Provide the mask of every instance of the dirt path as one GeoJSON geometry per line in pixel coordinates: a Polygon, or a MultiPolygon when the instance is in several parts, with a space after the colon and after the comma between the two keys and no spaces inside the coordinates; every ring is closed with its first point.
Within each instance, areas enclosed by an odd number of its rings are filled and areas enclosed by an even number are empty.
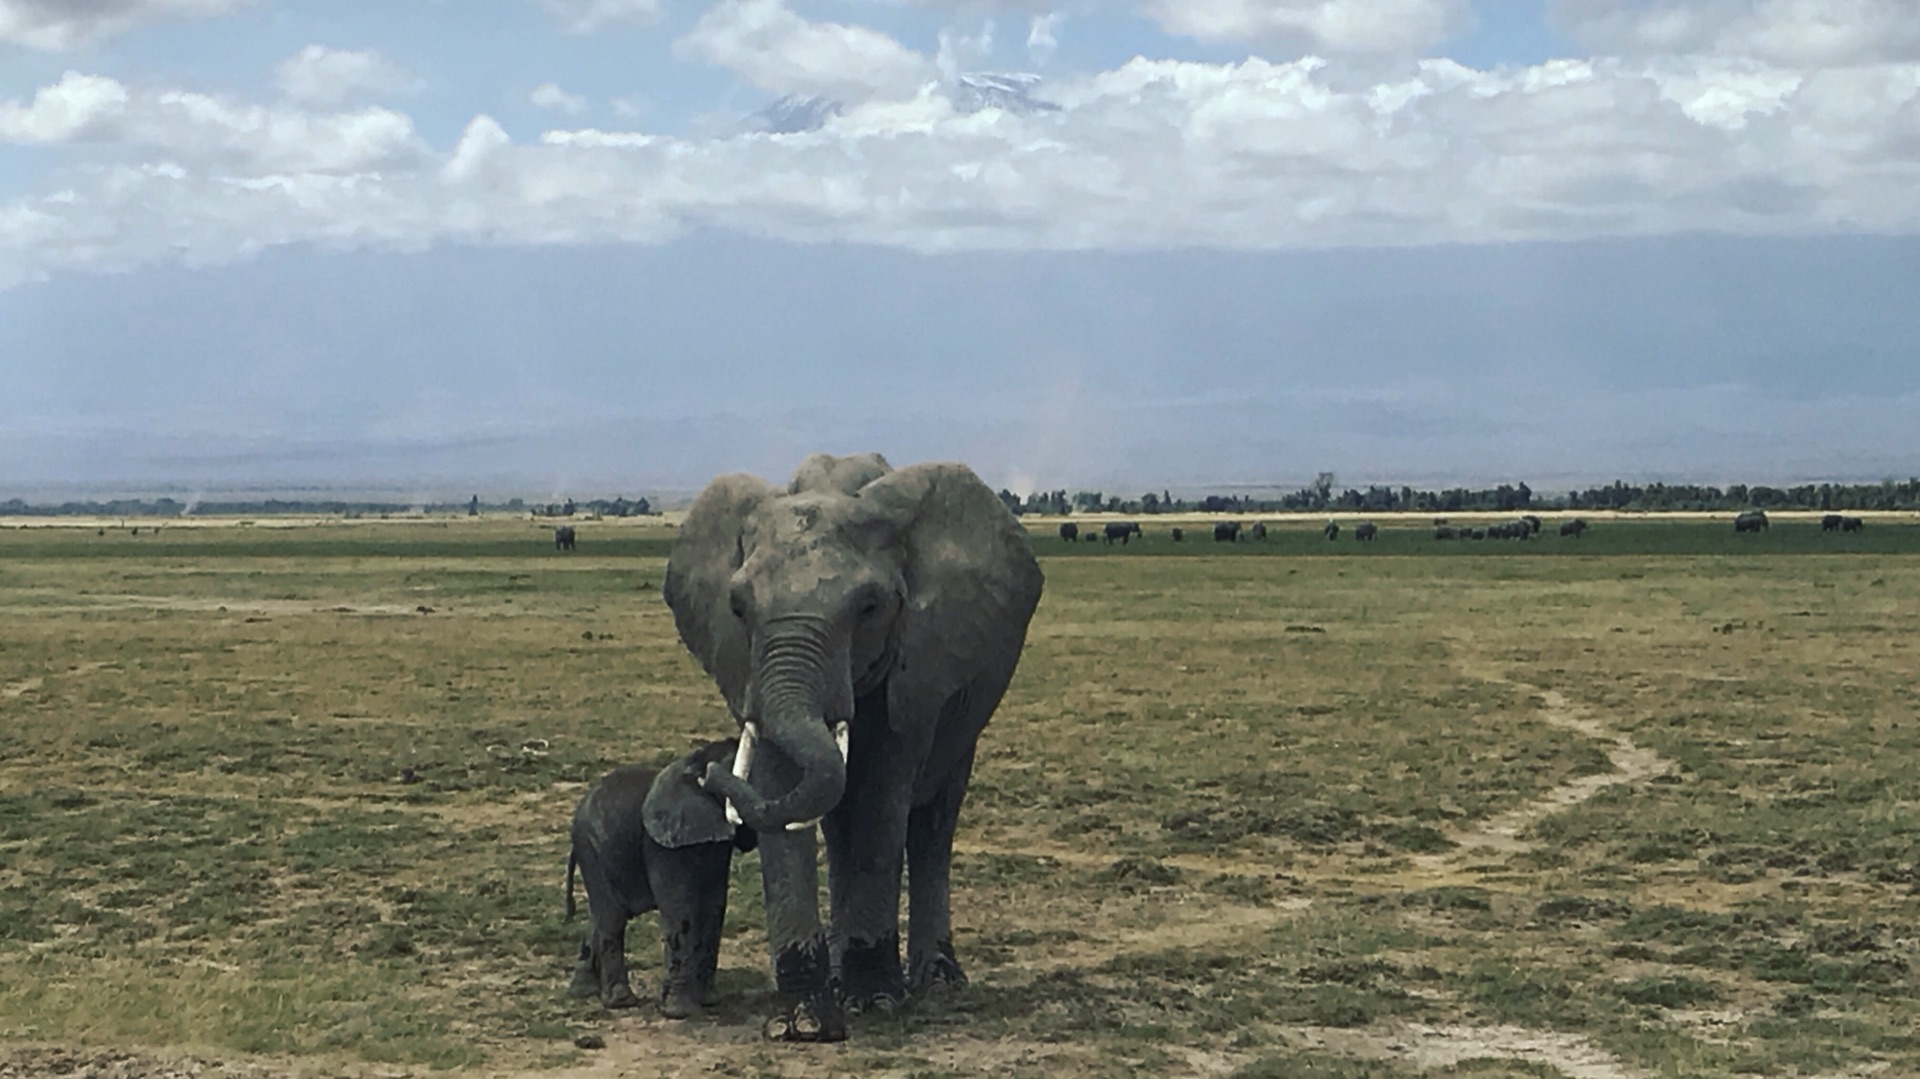
{"type": "Polygon", "coordinates": [[[1528,827],[1551,815],[1578,806],[1608,788],[1623,784],[1642,784],[1673,769],[1673,763],[1615,731],[1584,710],[1573,705],[1557,690],[1541,690],[1501,677],[1500,682],[1536,692],[1544,704],[1541,716],[1549,725],[1605,743],[1613,771],[1580,777],[1556,787],[1534,800],[1484,820],[1458,824],[1446,834],[1457,846],[1447,852],[1417,856],[1416,868],[1435,875],[1452,876],[1459,874],[1471,861],[1485,857],[1488,852],[1504,855],[1524,853],[1534,845],[1519,837],[1528,827]]]}

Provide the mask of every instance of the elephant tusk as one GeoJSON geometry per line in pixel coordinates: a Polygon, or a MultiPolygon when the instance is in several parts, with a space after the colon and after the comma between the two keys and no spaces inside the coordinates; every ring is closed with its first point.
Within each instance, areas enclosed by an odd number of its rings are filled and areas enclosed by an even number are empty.
{"type": "MultiPolygon", "coordinates": [[[[738,747],[735,755],[732,773],[736,778],[747,781],[756,735],[755,727],[751,722],[743,725],[738,747]]],[[[744,821],[730,799],[725,799],[726,816],[729,822],[736,827],[742,826],[744,821]]]]}
{"type": "MultiPolygon", "coordinates": [[[[848,757],[850,738],[850,731],[848,722],[842,721],[834,725],[834,732],[835,742],[844,763],[848,757]]],[[[787,831],[801,831],[812,828],[818,824],[818,819],[792,822],[787,825],[787,831]]]]}

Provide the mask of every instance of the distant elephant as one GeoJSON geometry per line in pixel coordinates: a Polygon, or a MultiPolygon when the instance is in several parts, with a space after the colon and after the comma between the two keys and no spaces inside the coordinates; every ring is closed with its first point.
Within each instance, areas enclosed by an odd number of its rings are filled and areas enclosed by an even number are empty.
{"type": "Polygon", "coordinates": [[[1238,542],[1241,529],[1241,522],[1221,522],[1214,525],[1213,537],[1216,542],[1238,542]]]}
{"type": "Polygon", "coordinates": [[[1486,530],[1477,528],[1463,532],[1464,537],[1476,540],[1483,540],[1488,537],[1486,530]]]}
{"type": "Polygon", "coordinates": [[[1457,533],[1454,528],[1446,526],[1443,526],[1434,528],[1434,540],[1452,540],[1457,537],[1457,533]]]}
{"type": "Polygon", "coordinates": [[[1541,531],[1542,525],[1541,519],[1537,515],[1528,514],[1522,516],[1519,520],[1528,525],[1529,535],[1536,535],[1541,531]]]}
{"type": "Polygon", "coordinates": [[[1136,522],[1128,521],[1126,522],[1110,522],[1105,525],[1104,532],[1104,540],[1108,545],[1118,540],[1124,547],[1132,536],[1142,534],[1141,526],[1136,522]]]}
{"type": "Polygon", "coordinates": [[[1174,542],[1182,542],[1184,537],[1184,532],[1182,528],[1178,527],[1173,527],[1170,534],[1171,538],[1174,542]]]}
{"type": "Polygon", "coordinates": [[[630,918],[658,909],[665,957],[659,1002],[664,1015],[682,1019],[710,1002],[726,907],[732,853],[754,849],[756,838],[751,829],[730,823],[721,800],[698,785],[711,763],[731,763],[737,739],[712,742],[658,770],[641,766],[620,767],[603,776],[579,801],[572,819],[565,897],[565,916],[573,918],[575,867],[585,887],[592,928],[581,949],[569,993],[581,997],[597,996],[606,1008],[634,1007],[640,1003],[629,984],[625,950],[625,931],[630,918]]]}
{"type": "Polygon", "coordinates": [[[1098,532],[1088,531],[1082,538],[1085,543],[1094,543],[1100,541],[1102,535],[1098,532]]]}
{"type": "Polygon", "coordinates": [[[570,551],[575,549],[576,539],[575,527],[570,525],[556,527],[553,532],[556,550],[570,551]]]}
{"type": "Polygon", "coordinates": [[[1256,522],[1249,531],[1251,539],[1258,542],[1266,542],[1268,535],[1268,527],[1265,522],[1256,522]]]}
{"type": "Polygon", "coordinates": [[[1843,532],[1859,532],[1863,530],[1864,526],[1864,522],[1861,518],[1853,516],[1848,516],[1843,518],[1840,527],[1843,532]]]}
{"type": "Polygon", "coordinates": [[[716,478],[692,504],[671,548],[663,589],[682,640],[718,685],[743,733],[734,768],[709,767],[704,785],[728,799],[733,814],[757,831],[778,1009],[764,1028],[767,1037],[792,1041],[844,1040],[847,1010],[890,1009],[915,992],[966,981],[953,949],[949,907],[952,842],[978,739],[1013,677],[1044,582],[1026,533],[994,492],[963,464],[931,463],[894,470],[877,453],[854,457],[810,456],[784,491],[743,473],[716,478]],[[818,912],[814,821],[825,835],[831,922],[823,927],[818,912]],[[909,893],[907,964],[903,972],[898,935],[903,853],[909,893]]]}
{"type": "Polygon", "coordinates": [[[1829,513],[1823,516],[1821,522],[1822,531],[1837,531],[1841,526],[1844,519],[1842,515],[1829,513]]]}
{"type": "Polygon", "coordinates": [[[1058,534],[1061,540],[1068,542],[1076,542],[1079,536],[1079,529],[1077,524],[1073,522],[1066,522],[1059,525],[1058,534]]]}
{"type": "Polygon", "coordinates": [[[1372,522],[1364,522],[1354,527],[1354,540],[1361,542],[1371,542],[1376,539],[1378,532],[1378,526],[1372,522]]]}
{"type": "Polygon", "coordinates": [[[1326,539],[1330,541],[1337,539],[1341,530],[1338,523],[1330,520],[1323,529],[1323,533],[1326,539]]]}
{"type": "Polygon", "coordinates": [[[1767,516],[1763,511],[1753,510],[1740,513],[1735,519],[1733,527],[1736,533],[1755,532],[1766,531],[1769,527],[1769,522],[1767,516]]]}
{"type": "Polygon", "coordinates": [[[1560,524],[1559,534],[1564,537],[1570,536],[1577,539],[1587,530],[1588,524],[1582,519],[1577,517],[1560,524]]]}

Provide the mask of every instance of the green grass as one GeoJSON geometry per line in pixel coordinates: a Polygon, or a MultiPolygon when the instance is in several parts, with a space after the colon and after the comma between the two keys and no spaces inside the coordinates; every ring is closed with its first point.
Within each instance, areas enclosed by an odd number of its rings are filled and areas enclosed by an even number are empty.
{"type": "MultiPolygon", "coordinates": [[[[1733,536],[1724,521],[1607,520],[1579,540],[1434,542],[1429,526],[1385,522],[1377,544],[1326,543],[1312,521],[1277,527],[1267,544],[1169,543],[1158,523],[1127,549],[1035,539],[1049,582],[1016,683],[982,741],[955,861],[956,945],[973,983],[956,996],[855,1023],[855,1041],[829,1065],[745,1038],[769,999],[756,859],[737,859],[717,1011],[689,1025],[623,1026],[563,994],[581,926],[560,919],[566,819],[585,782],[616,763],[663,760],[727,729],[719,696],[677,642],[658,589],[671,531],[657,523],[583,524],[580,552],[564,556],[526,522],[350,522],[300,528],[170,527],[159,535],[0,527],[0,1056],[48,1045],[302,1058],[314,1068],[539,1071],[588,1061],[572,1034],[665,1040],[677,1058],[736,1074],[908,1073],[1108,1076],[1210,1069],[1243,1076],[1558,1076],[1578,1069],[1498,1037],[1414,1062],[1407,1023],[1466,1034],[1519,1027],[1652,1075],[1791,1075],[1865,1066],[1919,1071],[1920,792],[1910,770],[1920,751],[1920,525],[1878,519],[1854,537],[1783,519],[1765,536],[1733,536]],[[1527,808],[1557,789],[1612,772],[1610,747],[1570,724],[1587,721],[1659,755],[1665,771],[1554,813],[1527,808]],[[1474,826],[1519,813],[1508,848],[1463,847],[1474,826]]],[[[639,981],[656,976],[659,934],[645,918],[629,934],[639,981]]]]}

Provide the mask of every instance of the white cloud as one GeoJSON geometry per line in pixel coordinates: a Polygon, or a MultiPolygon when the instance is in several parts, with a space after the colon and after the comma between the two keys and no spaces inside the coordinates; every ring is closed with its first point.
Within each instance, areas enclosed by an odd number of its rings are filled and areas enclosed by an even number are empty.
{"type": "Polygon", "coordinates": [[[987,19],[977,34],[967,34],[949,28],[939,33],[935,65],[943,78],[952,81],[962,73],[990,62],[993,52],[994,23],[987,19]]]}
{"type": "Polygon", "coordinates": [[[778,94],[824,95],[847,100],[879,96],[906,97],[937,76],[935,66],[926,56],[906,48],[884,33],[861,26],[809,21],[789,10],[781,0],[721,0],[707,11],[690,33],[675,43],[676,52],[731,70],[756,85],[778,94]]]}
{"type": "Polygon", "coordinates": [[[1295,54],[1419,54],[1461,31],[1471,13],[1467,0],[1143,0],[1144,11],[1166,31],[1208,42],[1256,44],[1295,54]]]}
{"type": "Polygon", "coordinates": [[[56,85],[39,90],[30,104],[0,102],[0,141],[31,144],[82,143],[115,147],[127,152],[158,151],[163,159],[155,164],[179,169],[181,161],[224,174],[350,173],[409,163],[424,151],[406,115],[380,108],[331,113],[245,104],[212,95],[177,91],[134,91],[113,79],[68,72],[56,85]]]}
{"type": "Polygon", "coordinates": [[[49,146],[88,143],[38,196],[0,202],[0,278],[179,259],[217,261],[283,243],[419,247],[448,242],[535,244],[653,243],[692,227],[930,250],[1191,247],[1276,248],[1491,242],[1716,231],[1741,234],[1920,233],[1920,64],[1809,71],[1722,58],[1566,61],[1485,73],[1443,60],[1418,62],[1393,81],[1347,89],[1329,61],[1206,63],[1137,59],[1113,71],[1047,84],[1060,112],[959,111],[930,82],[909,97],[854,103],[818,132],[697,139],[635,131],[556,130],[519,144],[493,119],[477,117],[452,149],[424,148],[404,115],[379,108],[327,113],[130,86],[72,73],[25,101],[0,102],[0,140],[49,146]]]}
{"type": "Polygon", "coordinates": [[[407,91],[418,87],[418,81],[396,64],[374,51],[339,50],[310,44],[275,69],[275,83],[286,97],[302,104],[326,107],[338,106],[355,99],[407,91]]]}
{"type": "Polygon", "coordinates": [[[623,23],[637,25],[648,24],[657,19],[660,13],[660,0],[538,0],[540,6],[559,22],[566,32],[581,34],[594,32],[606,26],[623,23]]]}
{"type": "Polygon", "coordinates": [[[1920,11],[1912,0],[1551,0],[1550,15],[1554,23],[1590,47],[1613,54],[1633,56],[1712,53],[1789,65],[1830,66],[1920,60],[1920,11]]]}
{"type": "Polygon", "coordinates": [[[1038,66],[1045,66],[1051,59],[1058,47],[1057,32],[1066,18],[1065,13],[1057,11],[1036,15],[1031,18],[1026,44],[1030,58],[1038,66]]]}
{"type": "Polygon", "coordinates": [[[91,128],[123,115],[129,99],[128,90],[115,80],[68,71],[57,84],[39,90],[29,105],[0,102],[0,142],[27,144],[63,142],[82,137],[91,128]]]}
{"type": "Polygon", "coordinates": [[[169,18],[202,17],[227,13],[249,4],[253,0],[0,0],[0,43],[10,43],[47,51],[62,51],[119,33],[139,23],[169,18]]]}
{"type": "Polygon", "coordinates": [[[568,92],[559,87],[556,83],[549,82],[536,87],[528,96],[532,104],[540,108],[562,112],[571,115],[580,113],[586,109],[588,102],[586,98],[568,92]]]}

